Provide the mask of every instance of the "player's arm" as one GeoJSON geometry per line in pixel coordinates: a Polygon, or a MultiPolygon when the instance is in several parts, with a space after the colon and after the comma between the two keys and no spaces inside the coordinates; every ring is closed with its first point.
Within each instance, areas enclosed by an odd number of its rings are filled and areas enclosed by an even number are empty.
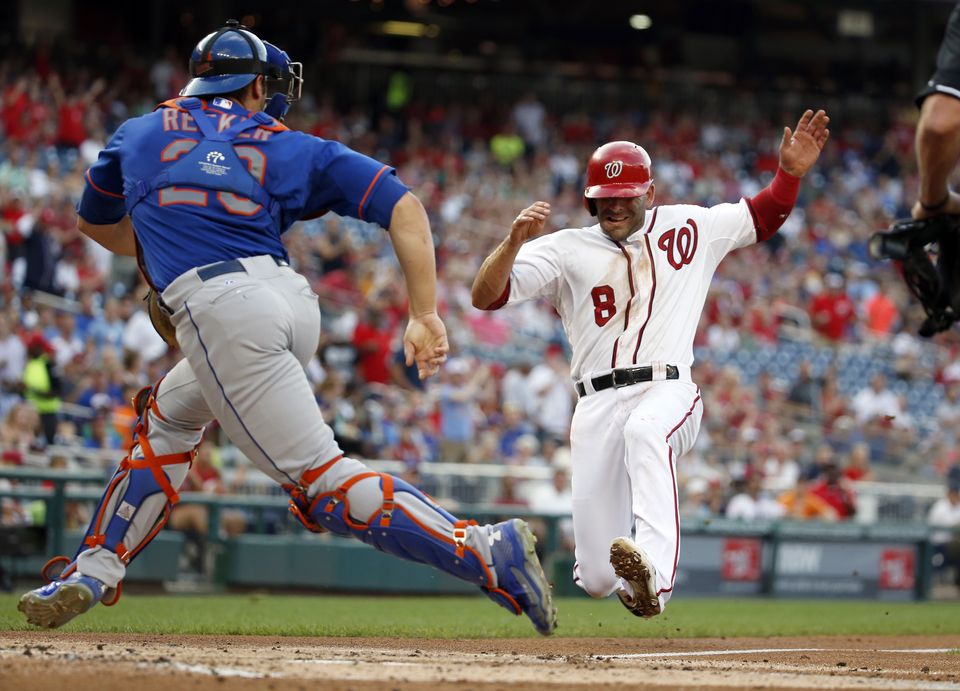
{"type": "Polygon", "coordinates": [[[779,168],[772,182],[747,202],[754,220],[758,242],[770,238],[781,226],[794,207],[799,192],[800,180],[816,162],[829,136],[828,124],[829,119],[823,110],[814,111],[808,110],[801,116],[795,130],[785,127],[779,150],[779,168]]]}
{"type": "Polygon", "coordinates": [[[437,312],[437,285],[434,247],[427,214],[419,199],[413,193],[408,192],[394,204],[388,231],[405,280],[408,295],[410,318],[404,335],[403,346],[407,365],[417,364],[419,376],[423,379],[436,373],[445,360],[449,348],[445,327],[437,312]]]}
{"type": "Polygon", "coordinates": [[[919,197],[912,210],[913,218],[920,219],[943,214],[960,214],[960,194],[949,189],[949,178],[960,157],[960,99],[950,95],[934,93],[924,99],[915,137],[915,147],[920,179],[919,197]]]}
{"type": "Polygon", "coordinates": [[[132,224],[129,216],[124,215],[117,223],[102,225],[87,222],[82,216],[78,216],[77,227],[79,231],[108,250],[116,254],[126,256],[136,256],[136,242],[132,224]]]}
{"type": "Polygon", "coordinates": [[[77,229],[113,253],[128,256],[136,256],[136,244],[132,223],[126,213],[119,149],[123,136],[123,126],[114,135],[100,154],[98,159],[86,173],[84,190],[77,208],[78,216],[77,229]]]}
{"type": "Polygon", "coordinates": [[[525,241],[534,237],[542,232],[545,223],[550,214],[550,206],[547,202],[539,201],[520,212],[512,224],[510,233],[484,261],[474,281],[472,288],[472,303],[475,308],[486,310],[497,309],[505,304],[509,296],[509,284],[511,272],[521,247],[525,241]]]}

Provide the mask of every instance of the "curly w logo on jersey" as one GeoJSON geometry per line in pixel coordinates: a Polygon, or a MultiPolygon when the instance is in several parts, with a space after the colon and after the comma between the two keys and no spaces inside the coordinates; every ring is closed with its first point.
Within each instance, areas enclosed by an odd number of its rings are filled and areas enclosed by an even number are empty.
{"type": "Polygon", "coordinates": [[[687,219],[687,224],[679,229],[671,229],[662,234],[657,243],[659,248],[665,252],[669,263],[675,270],[680,270],[683,266],[691,263],[697,249],[698,241],[698,230],[694,219],[687,219]]]}

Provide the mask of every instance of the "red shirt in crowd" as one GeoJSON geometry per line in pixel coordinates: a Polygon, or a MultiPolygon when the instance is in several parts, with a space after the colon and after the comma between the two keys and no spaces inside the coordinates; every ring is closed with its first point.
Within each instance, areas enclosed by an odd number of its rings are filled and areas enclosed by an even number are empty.
{"type": "Polygon", "coordinates": [[[373,382],[386,384],[390,382],[389,360],[391,353],[392,330],[386,329],[380,330],[376,324],[360,323],[356,327],[353,337],[353,343],[358,351],[358,367],[363,380],[369,383],[373,382]]]}
{"type": "Polygon", "coordinates": [[[57,136],[57,143],[62,146],[78,147],[86,140],[86,129],[84,123],[86,108],[83,102],[75,97],[63,102],[59,109],[59,120],[57,136]]]}
{"type": "Polygon", "coordinates": [[[814,328],[822,335],[831,340],[838,341],[843,339],[846,334],[848,325],[852,324],[854,317],[854,305],[845,292],[838,293],[825,291],[814,297],[811,303],[810,311],[814,328]]]}
{"type": "Polygon", "coordinates": [[[829,483],[825,480],[821,480],[809,489],[811,493],[821,498],[837,511],[837,515],[841,518],[848,518],[853,516],[855,512],[855,506],[853,494],[843,486],[837,483],[829,483]]]}

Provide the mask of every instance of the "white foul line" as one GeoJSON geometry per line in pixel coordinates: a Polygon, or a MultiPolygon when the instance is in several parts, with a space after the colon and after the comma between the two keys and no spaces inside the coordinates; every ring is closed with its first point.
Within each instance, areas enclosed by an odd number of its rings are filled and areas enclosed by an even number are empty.
{"type": "Polygon", "coordinates": [[[679,657],[691,656],[696,657],[717,656],[745,654],[783,653],[794,652],[874,652],[897,653],[925,653],[936,654],[954,652],[956,648],[902,649],[884,649],[880,650],[860,649],[812,648],[763,648],[761,649],[740,649],[678,652],[645,653],[610,655],[596,655],[592,657],[607,659],[633,659],[679,657]]]}

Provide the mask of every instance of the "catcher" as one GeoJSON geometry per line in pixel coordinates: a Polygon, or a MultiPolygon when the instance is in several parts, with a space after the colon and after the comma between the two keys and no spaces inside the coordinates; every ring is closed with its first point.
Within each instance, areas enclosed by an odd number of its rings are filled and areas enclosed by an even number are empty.
{"type": "Polygon", "coordinates": [[[920,301],[928,317],[919,330],[921,336],[928,337],[947,329],[960,317],[960,269],[957,244],[960,218],[960,193],[950,189],[948,181],[960,156],[960,3],[951,13],[937,57],[936,71],[916,98],[921,113],[914,140],[920,179],[918,199],[912,209],[912,220],[895,223],[890,233],[878,233],[870,240],[870,251],[875,258],[900,260],[904,281],[920,301]]]}

